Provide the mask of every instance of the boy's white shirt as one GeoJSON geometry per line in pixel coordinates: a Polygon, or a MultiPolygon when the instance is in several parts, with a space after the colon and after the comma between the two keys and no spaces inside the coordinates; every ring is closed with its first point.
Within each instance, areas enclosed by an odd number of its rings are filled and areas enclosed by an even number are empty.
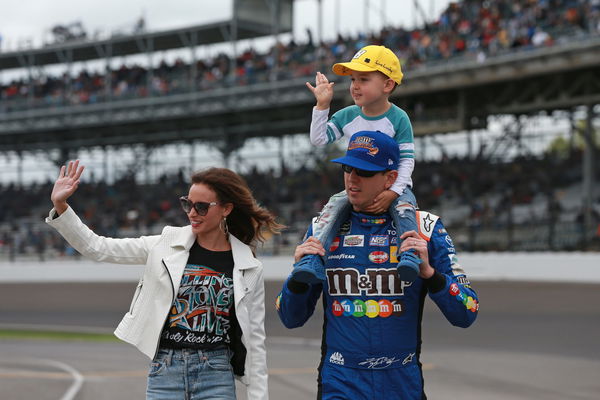
{"type": "MultiPolygon", "coordinates": [[[[313,145],[318,146],[323,146],[328,144],[327,129],[328,124],[329,108],[324,110],[319,110],[314,106],[310,128],[310,140],[313,145]]],[[[411,158],[402,158],[399,160],[398,173],[398,177],[390,189],[400,195],[401,195],[405,188],[408,186],[412,187],[412,181],[411,176],[414,169],[415,161],[411,158]]],[[[337,140],[344,135],[333,123],[329,125],[333,130],[337,140]]],[[[400,150],[404,150],[408,144],[399,144],[400,150]]],[[[381,131],[393,137],[390,133],[391,132],[381,131]]]]}

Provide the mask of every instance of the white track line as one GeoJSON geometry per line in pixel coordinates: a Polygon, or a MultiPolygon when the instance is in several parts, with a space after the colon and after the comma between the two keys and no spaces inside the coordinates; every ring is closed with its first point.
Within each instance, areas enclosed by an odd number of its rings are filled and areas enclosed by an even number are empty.
{"type": "Polygon", "coordinates": [[[40,359],[35,361],[37,361],[54,367],[62,370],[68,373],[72,376],[73,380],[72,384],[59,400],[73,400],[80,390],[84,382],[84,378],[81,373],[74,368],[69,365],[59,361],[53,360],[44,359],[40,359]]]}

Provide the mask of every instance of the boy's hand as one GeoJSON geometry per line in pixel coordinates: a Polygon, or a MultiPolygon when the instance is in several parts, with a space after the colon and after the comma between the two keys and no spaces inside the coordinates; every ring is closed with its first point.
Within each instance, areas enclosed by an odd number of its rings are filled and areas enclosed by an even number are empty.
{"type": "Polygon", "coordinates": [[[333,82],[330,83],[325,75],[319,72],[317,72],[315,79],[315,88],[308,82],[305,84],[314,95],[317,101],[316,108],[319,110],[324,110],[329,108],[333,97],[333,82]]]}
{"type": "Polygon", "coordinates": [[[388,210],[391,204],[399,195],[395,192],[391,190],[385,190],[376,197],[371,205],[365,209],[366,212],[378,214],[382,213],[388,210]]]}

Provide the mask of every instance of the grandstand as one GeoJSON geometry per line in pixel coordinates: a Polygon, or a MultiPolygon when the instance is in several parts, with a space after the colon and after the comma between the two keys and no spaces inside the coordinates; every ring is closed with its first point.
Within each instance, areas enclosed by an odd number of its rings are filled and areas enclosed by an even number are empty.
{"type": "MultiPolygon", "coordinates": [[[[383,44],[397,52],[403,63],[406,78],[392,100],[409,113],[416,135],[417,156],[436,146],[440,155],[436,158],[418,157],[413,181],[420,207],[441,214],[461,250],[554,250],[599,249],[600,234],[600,191],[593,185],[600,166],[594,162],[598,140],[596,115],[600,96],[600,5],[591,1],[464,1],[452,3],[434,21],[412,29],[392,25],[375,33],[337,39],[329,42],[278,43],[266,52],[241,48],[237,55],[220,54],[211,59],[195,59],[195,48],[206,43],[265,35],[290,28],[290,2],[284,2],[282,22],[235,19],[216,24],[183,28],[162,32],[148,32],[105,40],[60,43],[51,47],[0,54],[0,70],[36,67],[59,63],[69,72],[72,63],[84,60],[107,60],[105,72],[33,76],[0,84],[0,151],[6,154],[44,151],[58,165],[85,149],[132,148],[139,159],[112,182],[101,176],[83,184],[72,205],[97,232],[115,237],[152,233],[164,225],[185,223],[175,199],[187,190],[186,176],[191,165],[183,163],[152,179],[145,179],[149,156],[174,143],[205,144],[217,148],[229,166],[252,138],[284,138],[307,134],[313,97],[302,85],[318,71],[349,57],[366,43],[383,44]],[[107,58],[136,53],[155,60],[163,49],[190,48],[191,60],[162,61],[157,67],[124,65],[114,70],[107,58]],[[531,151],[531,142],[543,136],[559,122],[566,124],[565,132],[542,151],[531,151]],[[448,154],[444,139],[460,131],[464,150],[460,156],[448,154]],[[492,121],[499,127],[500,135],[490,135],[492,121]],[[543,127],[532,134],[540,120],[543,127]]],[[[302,234],[306,223],[332,193],[343,188],[340,171],[326,162],[330,155],[321,150],[310,150],[298,164],[281,157],[276,170],[252,166],[243,172],[259,200],[277,213],[290,228],[284,236],[268,243],[262,252],[288,252],[302,234]]],[[[13,259],[26,256],[49,257],[69,253],[62,241],[41,223],[51,186],[50,182],[27,185],[18,181],[3,184],[0,205],[0,255],[13,259]]],[[[334,109],[350,104],[346,82],[337,83],[334,109]]]]}

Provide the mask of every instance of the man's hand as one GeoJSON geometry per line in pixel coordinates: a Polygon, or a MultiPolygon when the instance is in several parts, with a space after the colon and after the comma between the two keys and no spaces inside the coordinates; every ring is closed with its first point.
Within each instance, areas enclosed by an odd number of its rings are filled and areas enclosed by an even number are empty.
{"type": "Polygon", "coordinates": [[[322,256],[326,255],[325,254],[325,250],[319,240],[315,237],[311,236],[303,243],[298,246],[295,251],[294,256],[295,263],[299,261],[304,255],[311,254],[318,254],[322,256]]]}
{"type": "Polygon", "coordinates": [[[83,166],[79,167],[79,160],[74,161],[76,162],[70,161],[66,167],[62,166],[60,170],[59,175],[54,185],[51,195],[51,200],[57,212],[61,215],[68,207],[66,201],[77,189],[80,182],[80,177],[85,167],[83,166]]]}
{"type": "Polygon", "coordinates": [[[317,72],[315,79],[315,84],[314,88],[309,82],[306,82],[306,85],[310,91],[311,90],[317,101],[316,108],[319,110],[323,110],[328,109],[333,98],[333,82],[330,83],[325,75],[319,72],[317,72]]]}
{"type": "Polygon", "coordinates": [[[391,190],[385,190],[376,197],[371,205],[367,207],[364,211],[370,213],[379,214],[383,213],[388,210],[393,201],[398,197],[397,193],[391,190]]]}
{"type": "Polygon", "coordinates": [[[402,252],[413,249],[417,252],[419,257],[422,261],[419,268],[419,276],[424,279],[428,279],[433,275],[435,271],[429,263],[427,241],[423,239],[414,231],[408,231],[403,233],[400,237],[402,240],[399,251],[402,252]]]}

